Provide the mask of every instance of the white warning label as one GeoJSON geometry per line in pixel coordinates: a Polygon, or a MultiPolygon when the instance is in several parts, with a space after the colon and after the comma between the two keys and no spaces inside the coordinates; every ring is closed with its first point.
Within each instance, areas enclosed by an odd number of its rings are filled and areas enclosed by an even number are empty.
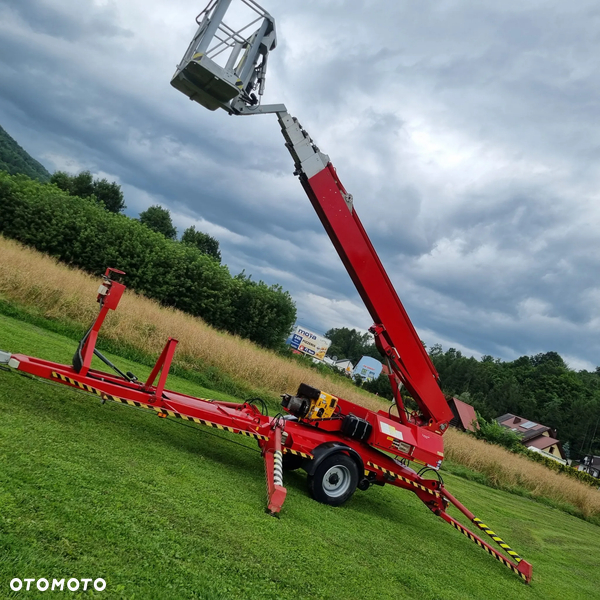
{"type": "Polygon", "coordinates": [[[381,430],[384,434],[395,438],[403,441],[403,434],[392,425],[388,423],[381,421],[380,424],[381,430]]]}

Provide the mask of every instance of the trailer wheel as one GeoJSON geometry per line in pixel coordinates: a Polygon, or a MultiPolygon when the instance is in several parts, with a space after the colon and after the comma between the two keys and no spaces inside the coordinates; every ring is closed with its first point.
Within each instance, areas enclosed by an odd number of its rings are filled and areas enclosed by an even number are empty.
{"type": "Polygon", "coordinates": [[[313,475],[308,477],[308,483],[309,489],[314,499],[323,503],[334,506],[339,506],[348,500],[353,494],[356,489],[358,482],[358,469],[354,460],[345,454],[341,453],[336,453],[324,459],[315,471],[313,475]]]}

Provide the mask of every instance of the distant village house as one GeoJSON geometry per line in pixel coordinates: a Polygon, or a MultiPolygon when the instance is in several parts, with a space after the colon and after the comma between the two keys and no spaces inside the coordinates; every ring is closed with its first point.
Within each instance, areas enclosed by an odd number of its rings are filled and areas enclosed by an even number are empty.
{"type": "Polygon", "coordinates": [[[562,447],[561,443],[557,438],[557,432],[549,427],[509,413],[508,413],[496,419],[499,424],[513,431],[519,435],[523,444],[529,449],[542,454],[559,462],[566,463],[566,456],[562,447]]]}

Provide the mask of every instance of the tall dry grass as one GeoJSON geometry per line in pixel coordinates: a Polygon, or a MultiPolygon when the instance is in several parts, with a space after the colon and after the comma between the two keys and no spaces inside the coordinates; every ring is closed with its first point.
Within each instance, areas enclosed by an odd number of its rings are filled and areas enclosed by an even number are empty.
{"type": "Polygon", "coordinates": [[[565,475],[551,470],[522,456],[514,454],[499,446],[487,443],[451,428],[444,436],[445,446],[445,458],[485,475],[492,484],[502,489],[524,488],[535,498],[548,498],[559,503],[571,504],[586,517],[600,517],[600,491],[565,475]]]}
{"type": "MultiPolygon", "coordinates": [[[[179,340],[174,362],[183,367],[192,368],[200,362],[216,368],[243,384],[275,394],[295,391],[301,382],[377,410],[384,406],[381,401],[340,378],[327,378],[315,371],[239,337],[218,331],[199,319],[177,310],[162,307],[156,302],[127,290],[116,311],[110,311],[102,330],[102,335],[115,342],[126,342],[150,354],[159,354],[169,336],[179,340]]],[[[34,307],[49,318],[71,321],[85,326],[89,325],[98,313],[96,300],[99,278],[62,264],[52,258],[0,236],[0,294],[8,300],[29,307],[34,307]]]]}
{"type": "MultiPolygon", "coordinates": [[[[126,342],[148,353],[158,355],[169,335],[179,340],[175,361],[181,366],[193,369],[201,361],[224,372],[241,383],[276,394],[295,391],[301,381],[377,411],[387,405],[341,380],[332,380],[239,337],[217,331],[199,319],[175,310],[162,307],[152,300],[126,292],[116,312],[109,313],[102,330],[103,335],[116,342],[126,342]]],[[[61,264],[49,257],[0,236],[0,295],[13,302],[39,310],[47,317],[75,322],[86,326],[97,316],[98,306],[95,300],[99,279],[61,264]]],[[[585,516],[600,516],[600,492],[564,475],[553,472],[539,464],[450,429],[445,436],[446,458],[483,474],[494,484],[503,489],[523,487],[535,497],[542,497],[575,506],[585,516]]]]}

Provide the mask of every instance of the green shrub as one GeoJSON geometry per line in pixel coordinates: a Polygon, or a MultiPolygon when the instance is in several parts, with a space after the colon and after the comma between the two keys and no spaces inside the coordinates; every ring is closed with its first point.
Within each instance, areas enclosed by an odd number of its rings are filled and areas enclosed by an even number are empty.
{"type": "Polygon", "coordinates": [[[525,449],[521,442],[521,438],[514,432],[499,424],[494,420],[488,421],[478,414],[477,419],[479,426],[474,432],[470,432],[476,437],[484,440],[490,443],[496,444],[504,447],[515,453],[520,453],[525,449]]]}
{"type": "Polygon", "coordinates": [[[554,471],[562,473],[595,487],[600,487],[600,480],[583,471],[579,471],[575,468],[561,463],[539,453],[535,452],[523,447],[522,454],[535,461],[544,465],[554,471]]]}
{"type": "Polygon", "coordinates": [[[289,294],[276,285],[268,286],[262,282],[257,283],[242,275],[232,278],[227,268],[195,247],[170,240],[125,215],[108,212],[94,200],[71,196],[54,185],[44,185],[23,176],[12,176],[0,171],[0,233],[94,274],[102,274],[109,265],[127,272],[126,282],[129,287],[164,304],[203,318],[209,324],[249,339],[265,347],[276,347],[289,333],[296,317],[295,306],[289,294]]]}

